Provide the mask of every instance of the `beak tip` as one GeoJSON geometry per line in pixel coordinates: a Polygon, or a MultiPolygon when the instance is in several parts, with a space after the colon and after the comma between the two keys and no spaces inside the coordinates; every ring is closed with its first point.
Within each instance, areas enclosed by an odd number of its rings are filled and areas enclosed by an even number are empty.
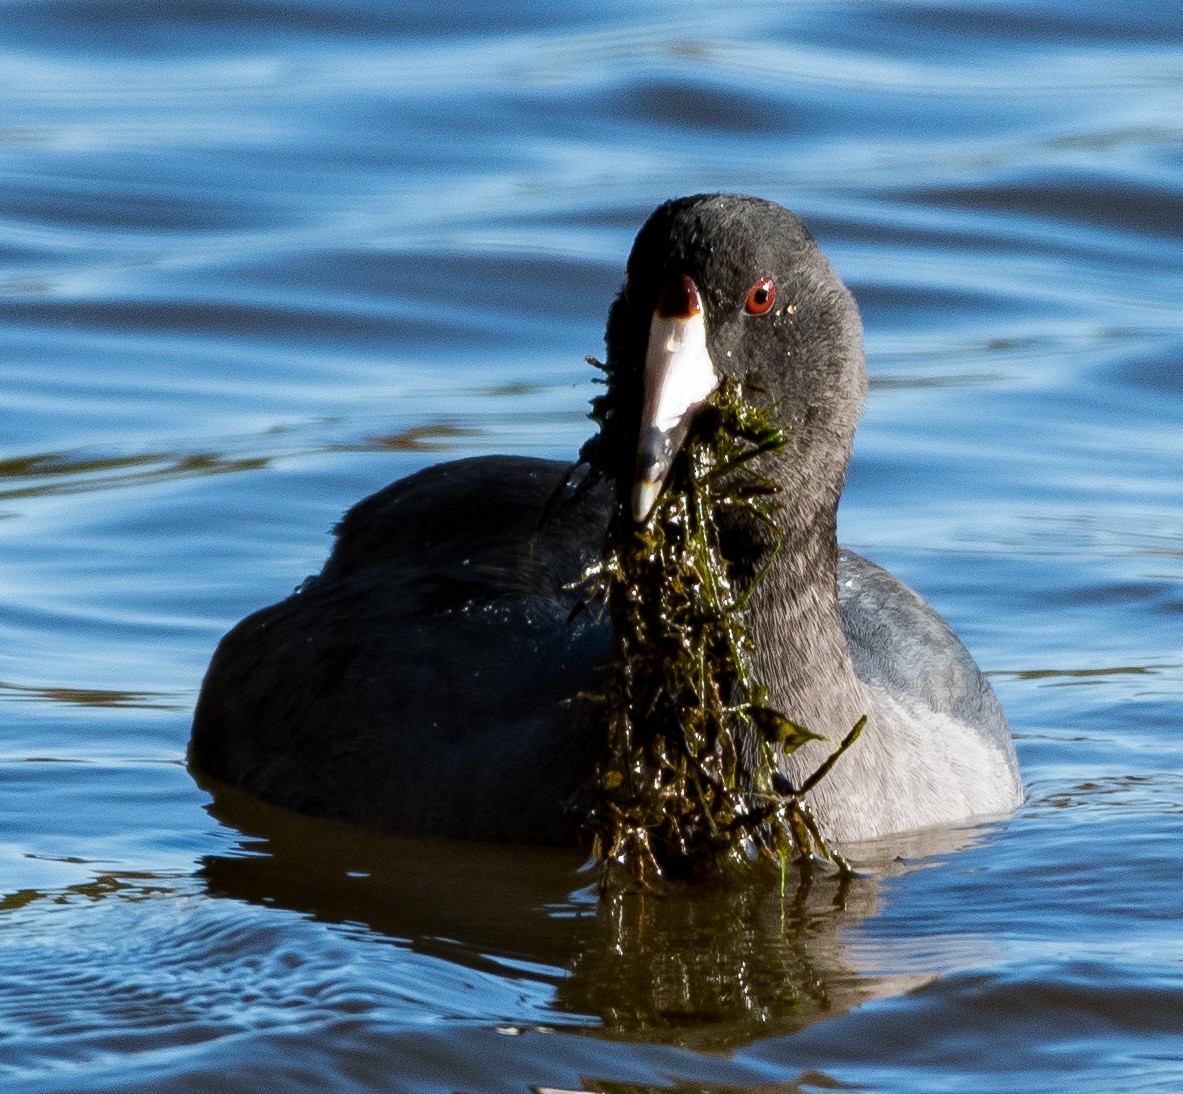
{"type": "Polygon", "coordinates": [[[632,495],[632,512],[635,522],[640,525],[646,523],[655,505],[661,490],[662,483],[649,480],[642,480],[635,483],[632,495]]]}

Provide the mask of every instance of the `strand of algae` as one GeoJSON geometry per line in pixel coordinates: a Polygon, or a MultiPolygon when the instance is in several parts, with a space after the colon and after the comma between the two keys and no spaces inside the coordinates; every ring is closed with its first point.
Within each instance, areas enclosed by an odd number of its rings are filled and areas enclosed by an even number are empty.
{"type": "MultiPolygon", "coordinates": [[[[746,627],[745,606],[780,544],[774,516],[779,488],[752,468],[757,456],[783,450],[788,439],[764,411],[746,400],[741,385],[726,379],[696,418],[649,521],[637,526],[622,501],[614,509],[602,559],[585,574],[589,598],[604,604],[612,622],[612,655],[603,692],[595,697],[604,707],[608,743],[583,819],[593,836],[602,892],[633,881],[646,887],[662,877],[719,877],[762,861],[779,866],[783,885],[788,862],[822,858],[849,874],[849,865],[824,837],[803,798],[856,740],[866,720],[859,720],[833,753],[800,787],[792,787],[779,769],[778,759],[820,736],[775,709],[753,671],[753,644],[746,627]],[[760,529],[770,545],[755,576],[737,578],[723,550],[724,529],[737,520],[760,529]]],[[[593,401],[591,416],[602,432],[582,453],[594,472],[611,476],[611,469],[597,466],[597,453],[616,450],[610,434],[620,427],[610,393],[593,401]]]]}

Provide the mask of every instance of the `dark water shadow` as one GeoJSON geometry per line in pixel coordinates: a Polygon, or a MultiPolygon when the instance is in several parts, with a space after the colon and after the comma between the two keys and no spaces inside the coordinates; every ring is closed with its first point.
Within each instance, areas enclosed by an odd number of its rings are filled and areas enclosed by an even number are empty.
{"type": "Polygon", "coordinates": [[[203,857],[199,873],[210,895],[287,908],[329,923],[360,925],[385,936],[408,941],[420,952],[434,953],[461,964],[487,969],[491,962],[532,963],[560,969],[570,962],[595,914],[595,902],[569,900],[582,860],[578,852],[402,838],[272,807],[201,775],[197,782],[214,796],[208,810],[218,821],[242,834],[238,848],[228,854],[203,857]]]}
{"type": "MultiPolygon", "coordinates": [[[[737,888],[687,887],[598,901],[578,851],[403,839],[275,809],[205,778],[198,780],[214,796],[208,811],[243,836],[234,852],[204,858],[198,875],[211,896],[291,909],[327,922],[369,929],[461,966],[546,983],[555,993],[544,1023],[584,1029],[599,1036],[721,1052],[767,1037],[795,1032],[821,1019],[840,1015],[870,999],[895,994],[916,981],[867,973],[855,963],[843,941],[844,932],[876,912],[882,877],[909,868],[897,850],[867,846],[857,875],[845,881],[824,871],[791,872],[783,894],[777,878],[763,877],[737,888]]],[[[910,849],[923,855],[949,851],[972,840],[972,832],[960,831],[927,836],[910,849]]]]}

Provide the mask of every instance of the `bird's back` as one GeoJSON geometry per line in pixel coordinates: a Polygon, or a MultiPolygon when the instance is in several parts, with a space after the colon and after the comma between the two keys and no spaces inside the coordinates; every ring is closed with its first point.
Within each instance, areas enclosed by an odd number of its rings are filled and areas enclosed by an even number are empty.
{"type": "Polygon", "coordinates": [[[608,655],[608,625],[592,609],[576,613],[581,597],[577,579],[599,553],[607,509],[606,490],[557,507],[540,528],[539,517],[564,475],[565,465],[541,460],[489,457],[442,464],[401,480],[356,505],[338,525],[336,546],[323,571],[285,600],[248,617],[222,640],[207,673],[195,716],[190,756],[196,767],[279,805],[384,829],[444,836],[537,842],[570,842],[576,834],[563,806],[593,770],[600,741],[587,692],[608,655]]]}

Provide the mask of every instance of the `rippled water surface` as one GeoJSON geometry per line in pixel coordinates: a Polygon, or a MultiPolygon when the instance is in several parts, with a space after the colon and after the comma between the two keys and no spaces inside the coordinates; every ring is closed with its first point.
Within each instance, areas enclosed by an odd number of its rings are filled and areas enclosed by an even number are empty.
{"type": "Polygon", "coordinates": [[[4,4],[0,54],[0,324],[5,392],[0,417],[0,1086],[11,1091],[585,1090],[1178,1091],[1183,1085],[1180,840],[1183,829],[1183,9],[1150,0],[572,5],[532,0],[441,10],[402,2],[134,4],[111,0],[18,0],[4,4]],[[664,197],[716,188],[760,193],[800,211],[861,303],[873,385],[840,518],[843,538],[924,591],[991,672],[1016,734],[1030,797],[1014,819],[859,849],[863,870],[848,888],[823,878],[807,892],[746,891],[596,908],[576,857],[561,853],[401,842],[292,817],[197,786],[182,763],[190,713],[205,664],[221,632],[319,567],[333,521],[355,499],[432,460],[481,452],[570,455],[585,436],[594,355],[633,231],[664,197]]]}

